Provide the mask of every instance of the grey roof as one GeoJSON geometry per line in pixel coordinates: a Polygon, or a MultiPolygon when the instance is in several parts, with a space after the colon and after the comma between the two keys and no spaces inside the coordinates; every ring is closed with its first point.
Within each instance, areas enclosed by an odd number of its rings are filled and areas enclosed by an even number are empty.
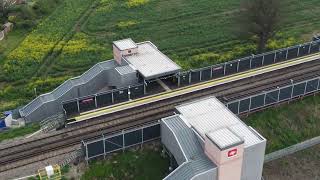
{"type": "Polygon", "coordinates": [[[131,38],[127,38],[129,39],[126,39],[115,41],[113,43],[115,46],[121,50],[123,50],[132,49],[137,47],[137,45],[131,38]]]}
{"type": "Polygon", "coordinates": [[[175,135],[176,139],[181,146],[181,150],[184,154],[186,158],[186,162],[182,163],[177,169],[169,174],[165,179],[167,180],[171,179],[176,180],[182,179],[180,180],[190,179],[195,176],[199,174],[212,169],[217,168],[217,166],[207,158],[198,139],[192,129],[187,126],[178,114],[173,116],[162,119],[163,123],[165,123],[175,135]]]}
{"type": "Polygon", "coordinates": [[[133,65],[128,65],[124,66],[120,66],[115,68],[115,69],[119,74],[123,75],[128,74],[135,73],[136,71],[134,67],[131,66],[133,65]]]}
{"type": "Polygon", "coordinates": [[[244,141],[242,139],[229,129],[227,128],[221,128],[221,129],[207,133],[206,134],[207,137],[215,144],[221,149],[223,150],[236,145],[243,144],[244,141]]]}
{"type": "Polygon", "coordinates": [[[144,42],[142,43],[138,43],[138,53],[133,55],[124,57],[124,59],[125,59],[137,69],[145,79],[150,79],[159,77],[171,74],[173,74],[180,71],[181,67],[179,66],[175,63],[169,58],[157,49],[157,47],[150,42],[144,42]]]}
{"type": "Polygon", "coordinates": [[[259,143],[264,140],[260,135],[253,131],[246,125],[235,115],[222,103],[214,97],[211,97],[202,99],[178,106],[176,108],[183,116],[186,122],[191,126],[204,138],[206,133],[208,133],[222,128],[229,127],[236,135],[240,137],[245,141],[244,145],[247,147],[259,143]]]}

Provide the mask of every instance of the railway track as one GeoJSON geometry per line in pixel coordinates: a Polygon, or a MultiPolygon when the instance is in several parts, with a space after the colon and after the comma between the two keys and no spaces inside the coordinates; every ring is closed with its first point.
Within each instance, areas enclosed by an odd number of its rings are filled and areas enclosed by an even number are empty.
{"type": "Polygon", "coordinates": [[[0,148],[0,173],[12,169],[17,168],[33,162],[23,162],[21,161],[63,148],[77,144],[82,140],[99,136],[104,133],[110,133],[141,124],[160,119],[173,114],[174,107],[179,104],[194,99],[214,94],[220,99],[227,101],[251,95],[277,87],[284,86],[292,82],[289,80],[300,81],[314,77],[319,76],[320,68],[320,61],[318,60],[299,65],[288,68],[249,78],[191,93],[187,96],[173,98],[162,100],[158,102],[133,108],[129,111],[121,111],[109,114],[108,117],[99,117],[94,120],[88,121],[88,123],[66,129],[47,135],[46,137],[27,141],[23,143],[16,144],[5,146],[0,148]]]}

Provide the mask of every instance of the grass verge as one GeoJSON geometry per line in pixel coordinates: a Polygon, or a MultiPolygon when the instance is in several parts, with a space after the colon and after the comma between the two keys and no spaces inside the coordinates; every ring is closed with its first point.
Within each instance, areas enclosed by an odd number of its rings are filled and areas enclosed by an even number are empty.
{"type": "Polygon", "coordinates": [[[307,97],[302,100],[296,101],[289,104],[286,104],[260,112],[251,115],[247,118],[243,119],[246,123],[254,128],[264,136],[267,140],[267,146],[266,153],[270,153],[279,150],[306,140],[320,135],[320,95],[307,97]]]}
{"type": "Polygon", "coordinates": [[[155,180],[164,178],[166,174],[168,169],[169,163],[168,159],[164,158],[160,156],[160,151],[146,150],[140,150],[136,151],[127,151],[123,153],[120,153],[114,156],[109,160],[101,161],[97,161],[92,163],[89,168],[83,175],[81,178],[82,180],[101,179],[128,179],[151,180],[155,180]]]}
{"type": "Polygon", "coordinates": [[[28,126],[12,129],[0,133],[0,142],[7,139],[11,139],[22,136],[32,133],[40,129],[40,128],[39,124],[33,123],[35,124],[26,125],[28,126]]]}

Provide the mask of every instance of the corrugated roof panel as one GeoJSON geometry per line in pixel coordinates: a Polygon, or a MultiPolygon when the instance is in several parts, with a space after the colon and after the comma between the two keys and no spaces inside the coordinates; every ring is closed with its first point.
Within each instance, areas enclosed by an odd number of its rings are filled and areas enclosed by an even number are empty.
{"type": "Polygon", "coordinates": [[[231,146],[236,145],[243,143],[243,140],[227,128],[223,128],[218,130],[210,132],[206,134],[208,138],[216,144],[220,149],[224,149],[231,146]]]}
{"type": "Polygon", "coordinates": [[[124,66],[120,66],[115,68],[118,73],[122,75],[133,73],[137,72],[136,71],[132,66],[128,65],[124,66]]]}
{"type": "Polygon", "coordinates": [[[121,40],[117,41],[114,41],[113,44],[121,50],[123,50],[132,49],[137,47],[137,44],[130,38],[121,40]]]}
{"type": "Polygon", "coordinates": [[[162,53],[150,42],[145,42],[143,43],[139,43],[138,46],[138,53],[133,55],[124,57],[127,61],[135,67],[144,77],[144,78],[149,79],[159,77],[170,74],[172,74],[177,72],[182,68],[179,66],[166,56],[162,53]]]}

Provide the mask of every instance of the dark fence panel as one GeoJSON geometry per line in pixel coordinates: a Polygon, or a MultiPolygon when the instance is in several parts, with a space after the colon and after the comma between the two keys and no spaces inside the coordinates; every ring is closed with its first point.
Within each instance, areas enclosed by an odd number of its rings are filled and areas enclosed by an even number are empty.
{"type": "Polygon", "coordinates": [[[224,75],[224,66],[225,65],[221,66],[212,67],[212,74],[213,78],[217,78],[225,76],[224,75]]]}
{"type": "Polygon", "coordinates": [[[303,45],[299,48],[299,57],[304,56],[309,54],[310,47],[310,43],[303,45]]]}
{"type": "Polygon", "coordinates": [[[239,106],[239,101],[235,102],[230,104],[228,104],[228,107],[233,113],[238,114],[239,106]]]}
{"type": "Polygon", "coordinates": [[[144,143],[146,141],[157,139],[160,137],[160,123],[158,122],[156,123],[147,125],[139,127],[135,129],[124,130],[120,132],[117,134],[107,136],[103,135],[102,134],[102,138],[98,138],[97,140],[90,140],[85,142],[83,141],[84,148],[86,151],[86,160],[88,160],[97,156],[103,155],[116,151],[120,150],[125,149],[131,146],[144,143]]]}
{"type": "Polygon", "coordinates": [[[252,58],[251,65],[251,69],[261,67],[263,64],[263,56],[261,55],[257,55],[259,56],[255,56],[252,58]]]}
{"type": "Polygon", "coordinates": [[[137,85],[139,86],[130,87],[130,98],[133,99],[139,98],[144,96],[144,85],[137,85]]]}
{"type": "Polygon", "coordinates": [[[263,95],[259,95],[251,98],[251,105],[250,109],[254,109],[262,107],[264,104],[264,102],[265,94],[261,94],[263,95]]]}
{"type": "Polygon", "coordinates": [[[143,131],[143,141],[146,141],[160,137],[160,124],[158,124],[156,125],[144,128],[143,131]]]}
{"type": "Polygon", "coordinates": [[[296,58],[298,57],[298,53],[299,47],[294,47],[289,49],[288,48],[288,52],[287,59],[291,59],[296,58]]]}
{"type": "Polygon", "coordinates": [[[245,99],[240,101],[239,113],[245,112],[249,111],[250,103],[250,99],[245,99]]]}
{"type": "Polygon", "coordinates": [[[200,71],[192,71],[191,74],[191,83],[195,83],[200,82],[200,71]]]}
{"type": "Polygon", "coordinates": [[[104,153],[104,147],[103,140],[99,140],[101,141],[98,141],[88,144],[87,147],[88,158],[90,158],[101,155],[104,153]]]}
{"type": "Polygon", "coordinates": [[[276,90],[271,92],[270,92],[266,94],[265,104],[267,105],[272,104],[278,102],[278,98],[280,90],[276,90]]]}
{"type": "Polygon", "coordinates": [[[274,63],[275,59],[275,53],[273,52],[274,53],[269,53],[264,55],[264,60],[263,61],[264,63],[262,64],[267,65],[269,65],[274,63]]]}
{"type": "Polygon", "coordinates": [[[142,142],[142,130],[140,129],[135,131],[134,131],[124,134],[125,146],[129,146],[137,144],[142,142]]]}
{"type": "Polygon", "coordinates": [[[113,91],[114,104],[115,103],[119,103],[124,102],[129,100],[128,91],[128,89],[122,89],[124,90],[119,90],[113,91]]]}
{"type": "Polygon", "coordinates": [[[279,103],[279,102],[283,101],[287,101],[291,99],[306,95],[310,93],[314,93],[319,92],[320,88],[319,84],[320,82],[320,77],[317,78],[308,80],[289,85],[281,88],[277,88],[276,90],[271,90],[257,95],[234,101],[229,102],[228,101],[227,106],[232,112],[237,114],[246,112],[266,106],[279,103]],[[240,102],[239,108],[238,112],[237,107],[240,102]]]}
{"type": "Polygon", "coordinates": [[[300,84],[294,85],[293,90],[293,95],[292,96],[294,97],[302,95],[305,93],[306,82],[300,84]]]}
{"type": "Polygon", "coordinates": [[[95,97],[86,97],[88,98],[80,99],[79,102],[79,106],[80,112],[84,112],[92,110],[98,107],[96,107],[96,102],[95,97]]]}
{"type": "Polygon", "coordinates": [[[286,60],[286,58],[287,50],[285,49],[286,50],[281,50],[276,52],[276,62],[278,62],[286,60]]]}
{"type": "Polygon", "coordinates": [[[190,73],[188,72],[184,73],[182,73],[179,75],[180,81],[180,86],[186,86],[190,84],[189,81],[189,79],[190,73]]]}
{"type": "Polygon", "coordinates": [[[311,50],[310,48],[311,53],[315,53],[319,52],[320,44],[319,45],[320,42],[316,43],[318,42],[312,42],[311,45],[311,50]]]}
{"type": "Polygon", "coordinates": [[[64,111],[65,109],[66,116],[68,117],[76,115],[79,115],[80,111],[79,113],[78,105],[78,101],[76,100],[72,100],[74,101],[71,101],[63,103],[63,106],[62,104],[64,111]]]}
{"type": "Polygon", "coordinates": [[[309,93],[317,90],[318,85],[319,81],[320,80],[317,79],[307,82],[306,92],[309,93]]]}
{"type": "Polygon", "coordinates": [[[280,90],[279,101],[286,100],[291,98],[292,90],[292,86],[288,87],[287,87],[280,90]]]}
{"type": "Polygon", "coordinates": [[[97,104],[98,108],[108,106],[113,104],[112,96],[112,92],[108,92],[110,93],[101,94],[96,96],[97,102],[97,104]]]}
{"type": "Polygon", "coordinates": [[[230,63],[226,63],[225,66],[225,75],[229,75],[237,73],[238,65],[238,61],[230,63]]]}
{"type": "Polygon", "coordinates": [[[212,79],[211,78],[211,66],[210,68],[206,68],[201,71],[202,72],[201,75],[201,81],[204,81],[212,79]]]}
{"type": "Polygon", "coordinates": [[[250,60],[251,62],[251,58],[243,58],[245,59],[241,59],[239,62],[239,69],[238,67],[239,71],[240,72],[245,71],[250,69],[250,64],[251,64],[250,60]]]}
{"type": "Polygon", "coordinates": [[[122,149],[123,145],[123,137],[122,135],[118,135],[116,136],[115,136],[105,139],[105,151],[107,152],[111,152],[117,150],[122,149]]]}

